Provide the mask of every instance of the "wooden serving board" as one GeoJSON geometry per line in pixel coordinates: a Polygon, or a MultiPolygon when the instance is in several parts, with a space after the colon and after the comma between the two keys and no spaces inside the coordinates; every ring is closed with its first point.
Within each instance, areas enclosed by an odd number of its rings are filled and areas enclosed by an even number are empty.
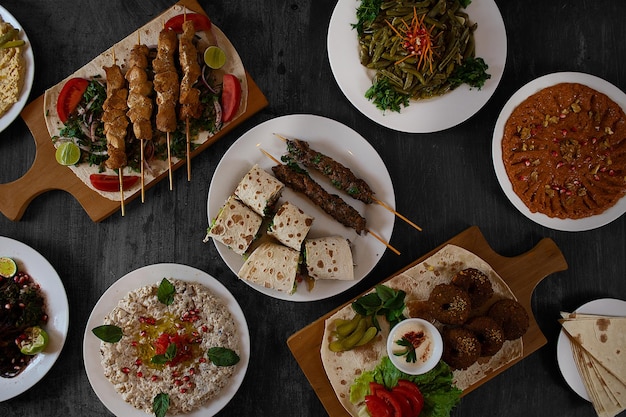
{"type": "MultiPolygon", "coordinates": [[[[530,251],[515,257],[504,257],[494,252],[487,242],[477,226],[473,226],[439,246],[396,273],[382,281],[383,282],[421,262],[441,249],[447,244],[454,244],[474,253],[488,263],[504,279],[518,299],[528,312],[530,319],[530,326],[523,338],[523,356],[487,375],[481,380],[464,390],[463,395],[467,394],[546,344],[547,340],[539,328],[532,312],[531,301],[533,290],[540,281],[548,275],[568,268],[567,263],[558,247],[550,238],[544,238],[530,251]]],[[[287,343],[292,353],[330,416],[337,417],[351,417],[338,400],[323,367],[320,354],[326,319],[353,301],[350,300],[289,337],[287,343]]]]}
{"type": "MultiPolygon", "coordinates": [[[[36,151],[34,163],[24,176],[12,182],[0,185],[0,211],[8,218],[13,221],[20,220],[30,202],[39,195],[50,190],[63,190],[74,196],[95,223],[103,220],[117,211],[121,208],[120,202],[107,199],[90,188],[79,179],[69,168],[58,164],[55,158],[55,148],[47,129],[44,117],[44,94],[25,106],[21,114],[33,136],[36,146],[36,151]]],[[[267,99],[246,71],[248,87],[248,99],[246,111],[190,153],[192,159],[198,154],[230,132],[234,128],[268,105],[267,99]]],[[[206,15],[204,11],[195,0],[181,0],[177,4],[206,15]]],[[[169,174],[167,170],[144,187],[148,189],[155,185],[169,174]]],[[[186,164],[186,160],[182,159],[172,166],[173,171],[186,164]]],[[[142,194],[136,193],[124,199],[126,204],[142,194]]]]}

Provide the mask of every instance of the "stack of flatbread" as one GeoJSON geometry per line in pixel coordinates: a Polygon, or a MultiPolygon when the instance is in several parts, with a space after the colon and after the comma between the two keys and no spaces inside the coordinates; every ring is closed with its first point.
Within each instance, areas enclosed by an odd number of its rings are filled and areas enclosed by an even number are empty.
{"type": "Polygon", "coordinates": [[[603,417],[613,417],[626,409],[626,317],[621,317],[574,313],[562,313],[561,323],[571,342],[572,352],[574,359],[584,385],[598,416],[603,417]]]}

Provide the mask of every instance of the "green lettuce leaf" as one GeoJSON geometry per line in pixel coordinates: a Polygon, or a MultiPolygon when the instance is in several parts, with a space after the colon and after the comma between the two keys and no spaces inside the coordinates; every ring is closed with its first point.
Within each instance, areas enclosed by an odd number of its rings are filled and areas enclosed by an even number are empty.
{"type": "Polygon", "coordinates": [[[390,389],[397,385],[399,378],[414,382],[419,388],[424,398],[424,407],[419,417],[449,417],[452,410],[459,402],[462,391],[452,384],[453,376],[449,366],[442,361],[432,370],[422,375],[411,375],[401,372],[393,365],[388,357],[384,357],[379,365],[372,371],[363,372],[350,387],[350,401],[355,404],[362,402],[365,396],[370,393],[369,386],[370,381],[382,384],[390,389]]]}

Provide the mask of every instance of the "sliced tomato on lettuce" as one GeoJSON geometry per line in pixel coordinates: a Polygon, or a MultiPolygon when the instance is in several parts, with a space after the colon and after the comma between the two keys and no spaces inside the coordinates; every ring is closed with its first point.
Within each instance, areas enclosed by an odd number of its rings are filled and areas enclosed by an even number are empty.
{"type": "Polygon", "coordinates": [[[182,33],[183,31],[182,27],[184,22],[190,20],[194,22],[194,27],[196,31],[207,31],[211,29],[211,23],[210,19],[206,16],[201,14],[191,13],[186,13],[175,16],[169,19],[164,25],[165,28],[171,30],[175,31],[177,33],[182,33]]]}
{"type": "Polygon", "coordinates": [[[65,83],[65,84],[62,88],[57,101],[57,114],[62,123],[66,123],[69,117],[74,111],[80,102],[89,84],[89,80],[82,78],[72,78],[65,83]]]}
{"type": "MultiPolygon", "coordinates": [[[[93,187],[101,191],[106,191],[110,192],[119,191],[120,187],[120,183],[119,176],[115,175],[99,174],[90,174],[90,181],[93,187]]],[[[124,191],[130,188],[136,184],[140,177],[138,176],[122,176],[122,184],[124,191]]]]}
{"type": "Polygon", "coordinates": [[[221,97],[222,115],[222,121],[227,122],[233,118],[239,108],[242,94],[241,83],[235,75],[231,74],[225,74],[223,78],[223,88],[221,97]]]}

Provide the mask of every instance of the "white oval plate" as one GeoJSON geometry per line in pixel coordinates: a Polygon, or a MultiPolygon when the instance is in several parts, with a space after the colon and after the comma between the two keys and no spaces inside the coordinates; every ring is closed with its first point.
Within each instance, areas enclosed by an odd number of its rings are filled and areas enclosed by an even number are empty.
{"type": "Polygon", "coordinates": [[[401,112],[381,111],[365,97],[365,93],[371,86],[375,71],[367,69],[359,61],[357,32],[351,26],[356,23],[356,12],[359,2],[355,0],[339,0],[332,14],[328,30],[327,45],[330,66],[336,81],[343,93],[358,110],[376,123],[394,130],[411,133],[427,133],[439,131],[458,125],[475,114],[484,106],[494,93],[502,77],[506,61],[507,49],[507,39],[503,19],[494,0],[473,1],[465,10],[472,21],[478,24],[475,34],[476,56],[482,57],[488,66],[487,72],[492,76],[479,91],[464,84],[444,95],[427,100],[411,101],[409,106],[401,109],[401,112]]]}
{"type": "Polygon", "coordinates": [[[15,28],[20,29],[21,33],[19,38],[25,40],[24,55],[26,69],[23,87],[18,100],[5,114],[0,117],[0,133],[15,120],[25,106],[27,102],[33,84],[35,69],[34,55],[33,54],[32,46],[25,31],[16,19],[4,8],[0,5],[0,15],[4,21],[9,23],[15,28]]]}
{"type": "Polygon", "coordinates": [[[125,401],[106,377],[101,364],[100,341],[92,332],[93,328],[102,324],[105,316],[131,291],[149,285],[160,282],[163,278],[172,278],[184,281],[200,283],[210,289],[212,293],[220,298],[225,304],[233,316],[239,333],[241,350],[240,355],[240,361],[230,383],[214,398],[201,407],[184,415],[190,417],[209,417],[215,415],[233,398],[243,381],[247,370],[250,354],[250,340],[248,327],[244,314],[236,300],[228,290],[217,280],[205,272],[186,265],[165,263],[149,265],[130,272],[121,278],[108,288],[96,304],[90,315],[84,332],[83,351],[85,370],[92,388],[100,400],[110,412],[119,417],[145,417],[146,413],[142,410],[137,409],[125,401]]]}
{"type": "Polygon", "coordinates": [[[580,219],[568,219],[552,218],[542,213],[533,213],[529,209],[514,191],[505,169],[502,157],[501,143],[506,122],[515,108],[527,98],[540,90],[563,82],[572,83],[580,83],[605,94],[626,110],[626,94],[610,83],[598,77],[584,73],[570,72],[562,72],[545,75],[532,81],[521,88],[507,101],[500,114],[495,125],[492,143],[492,157],[496,175],[502,189],[513,205],[524,215],[536,223],[549,228],[562,231],[583,231],[598,228],[611,222],[618,218],[626,212],[626,197],[621,198],[616,204],[600,214],[580,219]]]}
{"type": "MultiPolygon", "coordinates": [[[[581,397],[589,401],[589,397],[574,360],[571,349],[571,343],[565,331],[561,329],[557,342],[557,361],[562,374],[565,380],[572,389],[581,397]]],[[[574,311],[578,313],[621,316],[626,316],[626,301],[608,298],[591,301],[581,306],[574,311]]]]}
{"type": "MultiPolygon", "coordinates": [[[[359,177],[363,178],[370,186],[378,199],[395,209],[395,198],[390,176],[381,158],[372,146],[359,134],[341,123],[324,117],[303,114],[279,117],[265,122],[253,128],[240,137],[226,152],[217,167],[210,185],[207,205],[209,224],[243,177],[255,163],[270,173],[275,163],[261,152],[261,148],[278,159],[286,153],[286,144],[273,134],[309,141],[312,148],[329,156],[348,167],[359,177]]],[[[280,202],[288,200],[315,218],[308,236],[313,238],[340,234],[351,241],[354,264],[354,281],[318,280],[311,292],[303,285],[298,285],[297,291],[291,295],[244,281],[256,290],[275,298],[292,301],[312,301],[334,296],[355,285],[372,270],[382,257],[387,247],[369,234],[359,235],[352,229],[343,226],[303,196],[285,187],[280,202]]],[[[309,171],[312,177],[331,193],[340,193],[345,201],[361,213],[367,220],[368,228],[389,242],[392,234],[395,216],[378,204],[366,205],[341,193],[315,172],[309,171]]],[[[215,242],[218,251],[235,276],[243,264],[243,258],[221,243],[215,242]]]]}
{"type": "Polygon", "coordinates": [[[0,378],[0,401],[4,401],[14,397],[28,390],[44,377],[57,360],[62,350],[67,336],[69,324],[69,308],[67,296],[61,279],[50,263],[39,253],[25,244],[10,238],[0,236],[0,257],[5,256],[14,259],[18,265],[18,269],[27,272],[35,282],[39,284],[44,295],[46,303],[46,310],[49,317],[45,329],[50,334],[49,344],[43,352],[35,356],[21,373],[13,378],[0,378]]]}

